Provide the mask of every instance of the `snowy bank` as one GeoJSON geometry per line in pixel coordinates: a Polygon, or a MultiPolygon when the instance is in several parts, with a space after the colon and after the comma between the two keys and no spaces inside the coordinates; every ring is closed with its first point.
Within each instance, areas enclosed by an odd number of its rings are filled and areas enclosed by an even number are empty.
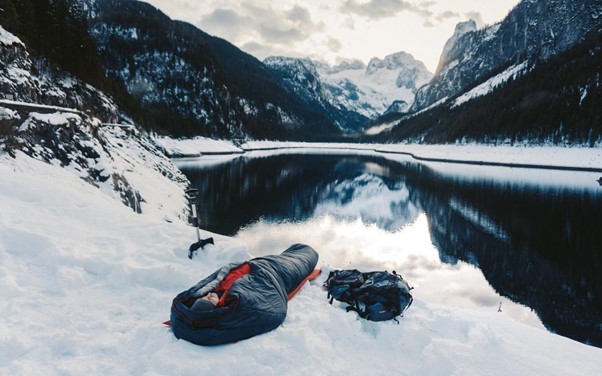
{"type": "MultiPolygon", "coordinates": [[[[480,312],[442,306],[418,299],[399,322],[367,322],[339,307],[329,305],[319,282],[306,285],[290,303],[288,315],[283,325],[272,332],[231,345],[208,348],[177,340],[162,322],[168,318],[172,298],[223,264],[250,258],[256,251],[233,239],[202,232],[203,237],[214,236],[216,242],[192,260],[187,259],[187,248],[195,239],[194,230],[175,214],[165,217],[165,212],[176,213],[182,204],[181,197],[163,199],[163,206],[137,214],[116,198],[81,179],[75,171],[35,160],[19,152],[16,159],[0,153],[0,290],[4,299],[0,311],[0,374],[13,375],[107,375],[177,374],[182,375],[214,374],[265,375],[339,374],[524,375],[597,375],[601,367],[602,350],[519,323],[495,312],[480,312]]],[[[148,172],[137,176],[137,186],[151,186],[155,204],[162,189],[172,192],[173,184],[148,172]]],[[[138,171],[144,161],[131,159],[129,169],[138,171]]],[[[321,244],[310,244],[319,252],[321,244]]]]}
{"type": "Polygon", "coordinates": [[[568,169],[602,172],[602,148],[543,146],[499,146],[477,145],[431,145],[409,144],[361,144],[327,143],[284,142],[274,141],[248,141],[239,147],[228,141],[221,141],[198,137],[194,139],[176,140],[168,138],[159,138],[155,141],[162,146],[168,155],[179,156],[177,155],[195,156],[206,154],[217,154],[240,153],[252,151],[269,151],[280,150],[284,152],[321,152],[336,151],[340,152],[349,151],[374,151],[385,154],[406,154],[420,161],[451,162],[466,164],[479,164],[505,166],[545,168],[568,169]]]}
{"type": "Polygon", "coordinates": [[[208,138],[198,137],[190,139],[173,139],[169,137],[159,136],[154,136],[154,141],[163,148],[165,154],[171,157],[192,157],[210,154],[237,154],[245,152],[229,141],[225,140],[216,140],[208,138]]]}

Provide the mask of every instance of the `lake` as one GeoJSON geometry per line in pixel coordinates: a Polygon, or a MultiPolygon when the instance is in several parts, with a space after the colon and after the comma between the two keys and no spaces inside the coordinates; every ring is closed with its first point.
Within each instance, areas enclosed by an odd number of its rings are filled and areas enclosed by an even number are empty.
{"type": "Polygon", "coordinates": [[[495,312],[591,345],[602,346],[602,193],[595,173],[465,165],[449,163],[421,163],[404,156],[383,156],[376,153],[352,154],[262,153],[233,157],[205,157],[174,161],[199,191],[199,218],[203,229],[245,241],[252,256],[279,253],[295,242],[309,244],[320,254],[319,266],[334,268],[356,268],[363,271],[396,270],[412,285],[414,298],[437,304],[495,312]]]}

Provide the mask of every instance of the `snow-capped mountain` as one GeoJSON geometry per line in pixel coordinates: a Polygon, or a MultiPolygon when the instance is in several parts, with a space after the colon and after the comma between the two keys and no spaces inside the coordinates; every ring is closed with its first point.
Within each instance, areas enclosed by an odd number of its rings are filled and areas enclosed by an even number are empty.
{"type": "Polygon", "coordinates": [[[584,39],[587,34],[593,31],[599,31],[602,26],[602,3],[598,0],[524,0],[515,7],[504,20],[499,23],[477,30],[474,22],[470,21],[458,25],[454,34],[446,44],[433,80],[417,92],[412,111],[423,109],[444,98],[451,98],[471,88],[507,68],[527,60],[540,59],[545,60],[571,47],[584,39]]]}
{"type": "Polygon", "coordinates": [[[308,134],[326,134],[339,132],[324,115],[309,108],[295,95],[287,91],[283,86],[261,62],[224,40],[213,37],[187,23],[172,20],[157,9],[143,2],[128,0],[87,0],[90,20],[90,31],[98,45],[100,54],[104,61],[107,75],[123,83],[127,89],[142,105],[145,125],[177,134],[225,137],[277,137],[308,134]]]}
{"type": "Polygon", "coordinates": [[[324,64],[318,64],[318,70],[326,88],[330,93],[332,102],[344,106],[369,118],[374,118],[383,114],[394,102],[401,112],[405,112],[413,102],[417,89],[430,81],[432,74],[421,61],[416,60],[412,55],[403,52],[388,55],[383,59],[375,58],[371,59],[367,66],[357,63],[345,63],[331,68],[324,64]],[[406,102],[405,106],[399,107],[400,101],[406,102]]]}
{"type": "Polygon", "coordinates": [[[279,77],[289,90],[293,92],[301,98],[308,106],[326,114],[331,121],[344,131],[357,131],[368,121],[367,117],[342,104],[332,100],[332,95],[325,84],[321,81],[316,62],[306,58],[304,59],[285,57],[277,57],[273,56],[265,59],[263,62],[275,75],[279,77]]]}
{"type": "Polygon", "coordinates": [[[600,78],[602,73],[602,31],[596,31],[569,49],[542,61],[525,60],[521,63],[514,64],[478,84],[474,84],[460,94],[450,98],[446,97],[421,110],[401,116],[385,117],[365,131],[365,135],[377,135],[378,141],[384,142],[399,141],[425,143],[470,143],[546,145],[550,144],[595,147],[602,144],[602,82],[600,78]]]}
{"type": "Polygon", "coordinates": [[[436,69],[436,73],[440,72],[444,67],[450,63],[449,56],[452,50],[460,38],[469,32],[473,32],[477,30],[477,26],[475,20],[470,20],[458,23],[455,28],[453,35],[447,40],[443,48],[438,65],[436,69]]]}
{"type": "MultiPolygon", "coordinates": [[[[324,105],[329,104],[340,111],[356,113],[365,119],[375,118],[383,114],[394,104],[393,110],[397,112],[405,112],[413,102],[416,90],[429,81],[432,76],[423,63],[413,58],[410,54],[400,52],[386,56],[383,60],[374,57],[367,66],[360,61],[354,61],[344,62],[335,66],[330,66],[324,63],[307,59],[302,59],[283,57],[270,57],[264,60],[265,64],[280,75],[295,92],[309,102],[316,101],[324,105]]],[[[345,121],[338,121],[339,126],[344,127],[345,121]]]]}

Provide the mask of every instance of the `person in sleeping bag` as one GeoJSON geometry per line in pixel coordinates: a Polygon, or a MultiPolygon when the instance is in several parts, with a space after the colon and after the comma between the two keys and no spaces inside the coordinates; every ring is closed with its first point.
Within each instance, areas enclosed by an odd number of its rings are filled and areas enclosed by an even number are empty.
{"type": "Polygon", "coordinates": [[[243,263],[236,263],[225,265],[189,289],[180,293],[173,299],[170,318],[172,330],[176,337],[200,345],[217,345],[235,342],[268,332],[276,328],[284,321],[287,311],[288,294],[309,276],[315,267],[319,257],[316,251],[304,244],[294,244],[279,255],[272,255],[254,258],[243,263]]]}

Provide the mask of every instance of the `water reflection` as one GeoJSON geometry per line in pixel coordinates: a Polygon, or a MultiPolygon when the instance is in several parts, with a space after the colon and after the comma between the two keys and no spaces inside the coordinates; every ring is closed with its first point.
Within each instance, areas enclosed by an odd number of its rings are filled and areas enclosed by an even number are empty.
{"type": "Polygon", "coordinates": [[[428,301],[466,307],[497,310],[501,301],[503,314],[537,325],[531,308],[549,330],[588,343],[602,345],[602,278],[596,273],[602,265],[602,233],[597,229],[602,221],[602,192],[596,184],[588,186],[580,173],[564,173],[566,178],[561,180],[557,172],[547,172],[563,184],[544,182],[545,177],[533,180],[538,171],[516,178],[527,170],[495,168],[460,170],[456,173],[439,165],[428,166],[405,159],[394,161],[374,156],[308,155],[286,155],[267,158],[238,158],[226,164],[187,165],[180,168],[200,190],[202,199],[199,211],[203,227],[211,231],[236,236],[246,241],[254,255],[276,253],[295,242],[305,242],[318,249],[322,262],[337,267],[355,267],[367,270],[387,268],[399,271],[415,285],[417,296],[428,301]]]}

